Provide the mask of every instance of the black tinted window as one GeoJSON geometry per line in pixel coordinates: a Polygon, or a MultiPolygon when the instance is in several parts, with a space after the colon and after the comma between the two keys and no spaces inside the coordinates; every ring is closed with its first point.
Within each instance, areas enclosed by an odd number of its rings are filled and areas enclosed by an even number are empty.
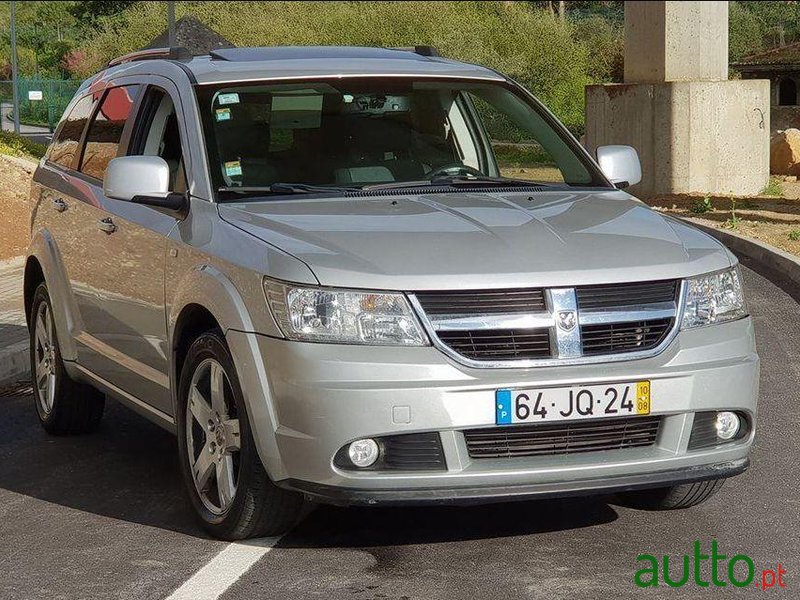
{"type": "Polygon", "coordinates": [[[117,156],[119,145],[125,125],[130,115],[140,87],[135,85],[112,88],[107,91],[87,133],[86,142],[80,169],[83,173],[102,180],[109,161],[117,156]]]}
{"type": "Polygon", "coordinates": [[[95,98],[90,94],[80,99],[69,114],[67,118],[63,120],[47,152],[47,160],[71,169],[78,150],[83,131],[94,107],[95,98]]]}

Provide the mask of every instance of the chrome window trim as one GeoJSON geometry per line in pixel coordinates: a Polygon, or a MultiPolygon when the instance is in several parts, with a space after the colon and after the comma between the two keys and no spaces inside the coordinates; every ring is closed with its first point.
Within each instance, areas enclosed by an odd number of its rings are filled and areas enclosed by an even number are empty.
{"type": "MultiPolygon", "coordinates": [[[[482,361],[468,358],[460,354],[442,342],[438,336],[434,322],[428,316],[414,293],[407,294],[410,303],[434,347],[456,362],[464,366],[478,369],[497,368],[513,369],[622,362],[653,357],[663,352],[673,341],[680,331],[685,299],[685,281],[681,279],[678,283],[678,294],[677,303],[659,303],[651,305],[638,305],[628,307],[624,310],[578,311],[578,324],[575,329],[579,331],[581,325],[604,323],[621,323],[660,318],[674,318],[673,324],[668,334],[658,346],[648,350],[612,354],[543,359],[533,359],[482,361]],[[672,307],[667,314],[666,304],[672,307]]],[[[557,311],[553,310],[553,300],[550,289],[546,288],[546,300],[551,310],[548,316],[548,326],[550,328],[552,347],[561,351],[556,320],[557,311]]],[[[518,319],[520,314],[512,315],[471,316],[462,322],[466,323],[485,322],[503,324],[518,319]]],[[[544,313],[534,313],[530,315],[521,315],[532,317],[535,322],[544,322],[543,318],[544,313]]],[[[438,317],[437,322],[454,325],[457,319],[438,317]]],[[[560,290],[570,290],[574,293],[575,288],[556,288],[560,290]]]]}

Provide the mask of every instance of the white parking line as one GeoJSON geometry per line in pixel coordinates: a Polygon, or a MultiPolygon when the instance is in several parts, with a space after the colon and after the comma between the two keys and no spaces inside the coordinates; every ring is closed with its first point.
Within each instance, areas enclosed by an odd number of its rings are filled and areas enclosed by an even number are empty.
{"type": "Polygon", "coordinates": [[[282,537],[278,536],[251,540],[244,542],[231,543],[169,596],[165,600],[216,600],[247,572],[253,565],[273,548],[282,537]]]}

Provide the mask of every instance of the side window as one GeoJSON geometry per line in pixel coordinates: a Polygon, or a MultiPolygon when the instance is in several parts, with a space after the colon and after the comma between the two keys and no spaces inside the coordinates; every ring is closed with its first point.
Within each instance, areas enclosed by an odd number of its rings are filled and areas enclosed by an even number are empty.
{"type": "Polygon", "coordinates": [[[157,88],[151,88],[143,104],[130,154],[138,155],[159,156],[166,161],[170,169],[170,192],[187,192],[187,186],[178,119],[173,101],[169,94],[157,88]]]}
{"type": "Polygon", "coordinates": [[[117,156],[120,142],[125,125],[130,115],[140,88],[139,84],[108,89],[89,127],[86,138],[85,147],[79,170],[87,175],[102,180],[109,161],[117,156]]]}
{"type": "Polygon", "coordinates": [[[62,122],[46,154],[46,160],[67,168],[72,168],[79,147],[82,134],[93,109],[95,101],[92,93],[80,99],[66,118],[62,122]]]}
{"type": "Polygon", "coordinates": [[[473,93],[467,93],[476,110],[478,117],[490,141],[501,175],[544,182],[584,184],[591,181],[591,177],[577,157],[541,116],[532,117],[531,113],[515,95],[497,93],[496,89],[484,89],[473,93]]]}

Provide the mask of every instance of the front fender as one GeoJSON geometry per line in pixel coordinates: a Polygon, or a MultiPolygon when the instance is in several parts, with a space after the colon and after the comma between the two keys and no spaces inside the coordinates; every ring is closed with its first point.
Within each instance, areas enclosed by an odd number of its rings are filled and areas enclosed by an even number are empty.
{"type": "Polygon", "coordinates": [[[183,311],[191,305],[199,305],[210,312],[222,329],[235,365],[256,447],[260,458],[270,476],[274,479],[285,478],[275,434],[278,424],[264,362],[260,358],[260,353],[254,332],[256,328],[241,294],[229,277],[213,265],[202,265],[190,271],[176,289],[168,314],[168,327],[173,366],[170,372],[170,378],[175,415],[178,409],[177,392],[178,388],[177,373],[175,366],[176,326],[183,311]]]}

